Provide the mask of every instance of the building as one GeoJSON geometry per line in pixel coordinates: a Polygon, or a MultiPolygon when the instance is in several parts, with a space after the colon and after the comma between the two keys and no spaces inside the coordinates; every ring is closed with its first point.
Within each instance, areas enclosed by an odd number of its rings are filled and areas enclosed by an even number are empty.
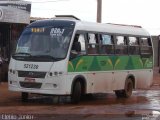
{"type": "MultiPolygon", "coordinates": [[[[31,2],[19,0],[1,0],[0,3],[0,55],[4,60],[9,61],[10,57],[15,50],[17,41],[20,35],[23,30],[30,22],[31,3],[31,2]]],[[[0,76],[2,77],[1,79],[5,80],[8,78],[3,78],[7,76],[7,69],[8,63],[6,63],[2,65],[4,66],[2,68],[1,66],[2,71],[0,76]]]]}

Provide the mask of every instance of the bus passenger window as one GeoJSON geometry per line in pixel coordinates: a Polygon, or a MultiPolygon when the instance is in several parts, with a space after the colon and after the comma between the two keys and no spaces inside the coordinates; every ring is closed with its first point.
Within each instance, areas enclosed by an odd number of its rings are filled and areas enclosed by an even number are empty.
{"type": "Polygon", "coordinates": [[[124,54],[128,54],[128,49],[126,41],[127,41],[126,38],[127,37],[121,36],[116,36],[115,44],[116,42],[115,49],[115,53],[118,54],[123,55],[124,54]]]}
{"type": "Polygon", "coordinates": [[[80,42],[81,48],[81,54],[86,54],[85,39],[84,34],[83,34],[79,35],[78,43],[79,42],[80,42]]]}
{"type": "Polygon", "coordinates": [[[124,36],[118,36],[117,35],[116,40],[117,45],[125,45],[124,36]]]}
{"type": "Polygon", "coordinates": [[[113,36],[104,34],[100,35],[101,49],[100,50],[101,54],[114,54],[114,50],[113,41],[113,36]]]}
{"type": "Polygon", "coordinates": [[[76,54],[86,54],[85,40],[84,34],[76,34],[73,42],[71,53],[76,54]]]}
{"type": "Polygon", "coordinates": [[[140,38],[141,44],[143,46],[150,46],[149,43],[148,38],[140,38]]]}
{"type": "Polygon", "coordinates": [[[110,35],[102,35],[102,45],[108,45],[112,44],[111,37],[110,35]]]}
{"type": "Polygon", "coordinates": [[[141,47],[140,52],[141,50],[141,55],[148,58],[149,57],[152,55],[152,46],[151,39],[149,38],[142,37],[144,38],[140,38],[141,47]]]}
{"type": "Polygon", "coordinates": [[[98,35],[96,34],[89,33],[88,36],[88,45],[87,46],[88,50],[88,54],[98,54],[99,52],[99,48],[98,39],[98,35]]]}
{"type": "Polygon", "coordinates": [[[138,38],[134,37],[128,37],[129,50],[129,54],[132,55],[139,55],[139,52],[140,48],[138,38]]]}

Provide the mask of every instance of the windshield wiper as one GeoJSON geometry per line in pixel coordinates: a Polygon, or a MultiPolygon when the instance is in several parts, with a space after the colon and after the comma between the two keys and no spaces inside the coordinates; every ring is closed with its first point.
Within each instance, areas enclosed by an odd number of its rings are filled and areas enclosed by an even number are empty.
{"type": "Polygon", "coordinates": [[[48,59],[46,58],[51,59],[53,60],[56,61],[63,59],[64,58],[56,58],[50,55],[35,55],[32,57],[44,58],[48,59]]]}
{"type": "Polygon", "coordinates": [[[29,53],[26,53],[21,52],[13,54],[13,56],[33,56],[29,53]]]}

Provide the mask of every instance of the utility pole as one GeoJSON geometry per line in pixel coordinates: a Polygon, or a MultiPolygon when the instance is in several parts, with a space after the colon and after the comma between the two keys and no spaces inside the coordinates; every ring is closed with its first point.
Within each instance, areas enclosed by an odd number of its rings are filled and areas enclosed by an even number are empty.
{"type": "Polygon", "coordinates": [[[102,0],[97,0],[97,22],[100,23],[101,23],[102,15],[102,0]]]}

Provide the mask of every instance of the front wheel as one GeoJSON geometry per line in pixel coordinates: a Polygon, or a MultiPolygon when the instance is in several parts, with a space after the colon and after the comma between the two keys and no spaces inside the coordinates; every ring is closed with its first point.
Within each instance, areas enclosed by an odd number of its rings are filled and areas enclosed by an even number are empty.
{"type": "Polygon", "coordinates": [[[78,103],[80,101],[81,95],[81,83],[78,81],[77,80],[74,84],[71,96],[71,99],[72,103],[78,103]]]}

